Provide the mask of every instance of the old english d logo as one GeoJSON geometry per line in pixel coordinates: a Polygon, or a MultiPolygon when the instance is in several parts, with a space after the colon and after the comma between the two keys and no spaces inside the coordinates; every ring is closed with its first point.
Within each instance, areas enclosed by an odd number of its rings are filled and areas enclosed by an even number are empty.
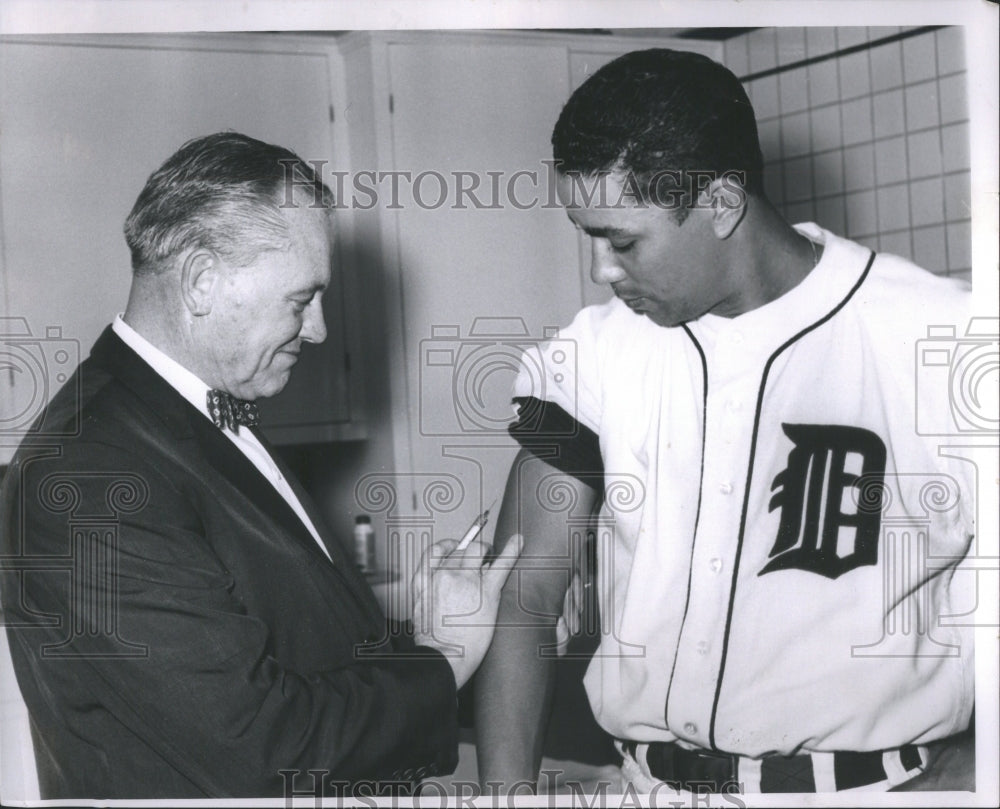
{"type": "Polygon", "coordinates": [[[801,569],[834,579],[858,566],[877,564],[881,516],[881,496],[885,470],[886,450],[884,443],[875,433],[864,429],[835,425],[782,424],[783,430],[795,445],[788,456],[787,467],[775,477],[771,489],[776,491],[769,504],[769,511],[782,508],[777,538],[769,555],[770,560],[758,575],[786,569],[801,569]],[[844,471],[849,457],[855,469],[860,458],[861,475],[844,471]],[[846,514],[841,509],[850,503],[864,505],[846,514]],[[857,490],[851,498],[849,488],[857,490]]]}

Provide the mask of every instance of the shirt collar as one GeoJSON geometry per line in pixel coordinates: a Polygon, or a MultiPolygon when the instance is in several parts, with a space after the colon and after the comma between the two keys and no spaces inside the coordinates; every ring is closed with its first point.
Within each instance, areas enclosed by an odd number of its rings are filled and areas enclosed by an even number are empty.
{"type": "Polygon", "coordinates": [[[112,329],[116,335],[186,400],[207,418],[210,418],[207,407],[207,393],[210,387],[198,377],[161,351],[127,324],[120,313],[112,322],[112,329]]]}
{"type": "Polygon", "coordinates": [[[706,336],[737,332],[747,336],[753,335],[756,344],[773,348],[826,315],[849,295],[866,268],[871,251],[867,248],[843,239],[813,223],[801,223],[793,226],[796,231],[824,249],[819,261],[800,283],[775,300],[732,318],[707,314],[692,323],[706,336]]]}

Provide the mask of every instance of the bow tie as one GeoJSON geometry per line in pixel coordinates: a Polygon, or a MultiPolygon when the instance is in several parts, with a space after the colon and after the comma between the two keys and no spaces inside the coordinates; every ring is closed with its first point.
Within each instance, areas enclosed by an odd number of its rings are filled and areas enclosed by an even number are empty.
{"type": "Polygon", "coordinates": [[[240,424],[251,428],[259,424],[258,406],[255,402],[239,399],[221,390],[210,389],[207,394],[207,407],[209,414],[216,426],[222,429],[228,429],[238,434],[240,424]]]}

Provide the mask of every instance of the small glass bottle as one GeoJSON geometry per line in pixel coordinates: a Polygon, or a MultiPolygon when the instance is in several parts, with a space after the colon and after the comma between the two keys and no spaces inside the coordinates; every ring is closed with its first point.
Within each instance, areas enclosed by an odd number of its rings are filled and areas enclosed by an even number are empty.
{"type": "Polygon", "coordinates": [[[373,572],[376,567],[374,533],[370,517],[366,515],[360,515],[355,518],[354,535],[355,562],[362,572],[373,572]]]}

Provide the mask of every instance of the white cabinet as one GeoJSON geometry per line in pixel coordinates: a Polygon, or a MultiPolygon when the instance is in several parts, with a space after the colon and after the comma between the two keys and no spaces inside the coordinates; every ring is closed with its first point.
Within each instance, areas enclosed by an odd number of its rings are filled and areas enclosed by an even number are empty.
{"type": "MultiPolygon", "coordinates": [[[[187,139],[230,128],[292,149],[305,158],[332,161],[334,150],[331,128],[331,70],[329,50],[319,43],[309,47],[300,41],[246,37],[136,37],[12,38],[0,39],[0,303],[6,334],[0,334],[0,464],[7,462],[20,433],[78,358],[84,358],[105,325],[126,305],[131,265],[121,226],[148,175],[187,139]]],[[[266,405],[271,436],[282,442],[317,441],[364,435],[358,398],[350,395],[347,355],[351,350],[340,276],[336,273],[326,303],[330,337],[322,347],[307,347],[288,391],[266,405]]]]}
{"type": "Polygon", "coordinates": [[[565,49],[502,41],[486,45],[470,42],[443,47],[434,43],[390,43],[388,65],[393,107],[393,170],[413,173],[412,191],[396,214],[398,233],[397,256],[403,296],[403,354],[410,470],[416,475],[418,513],[426,496],[419,490],[427,472],[452,474],[462,484],[446,507],[432,509],[436,537],[460,535],[477,514],[501,493],[515,445],[504,429],[511,418],[510,385],[523,343],[543,336],[545,328],[567,324],[582,303],[575,233],[555,200],[550,163],[549,133],[551,121],[567,96],[565,49]],[[479,180],[479,208],[458,193],[462,178],[479,180]],[[445,178],[447,205],[435,206],[437,177],[445,178]]]}

